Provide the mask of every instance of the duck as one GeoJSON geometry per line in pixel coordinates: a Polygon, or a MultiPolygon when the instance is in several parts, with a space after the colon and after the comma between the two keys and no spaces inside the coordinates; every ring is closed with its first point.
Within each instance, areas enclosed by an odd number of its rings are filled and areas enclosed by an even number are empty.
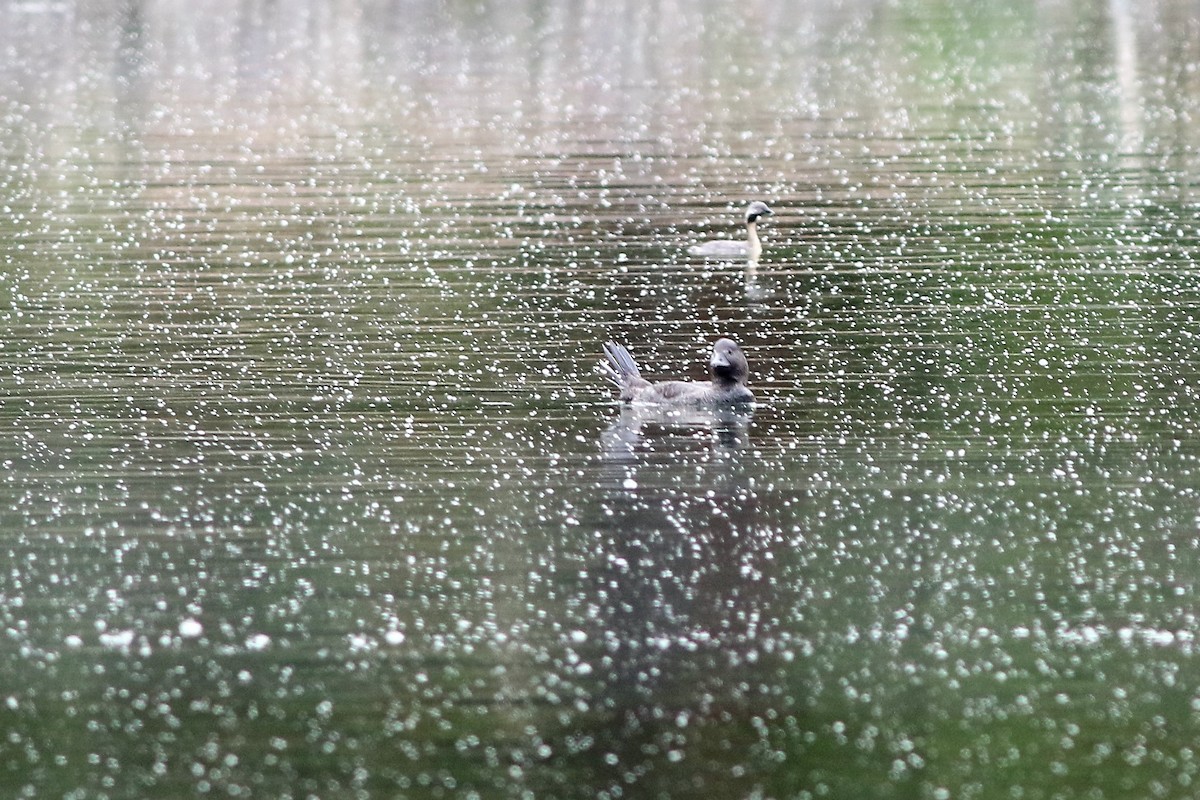
{"type": "Polygon", "coordinates": [[[747,207],[745,213],[745,225],[747,229],[747,237],[746,241],[730,240],[711,240],[688,247],[689,255],[720,259],[746,258],[755,261],[761,256],[762,248],[757,231],[757,223],[762,217],[772,216],[774,212],[763,201],[753,201],[747,207]]]}
{"type": "Polygon", "coordinates": [[[620,402],[637,406],[654,405],[684,408],[708,408],[734,404],[754,403],[754,395],[746,386],[749,375],[748,361],[738,344],[730,338],[720,338],[714,343],[709,363],[710,381],[683,381],[675,380],[653,383],[643,378],[635,361],[627,348],[611,341],[603,346],[608,361],[599,365],[607,378],[618,387],[620,402]]]}

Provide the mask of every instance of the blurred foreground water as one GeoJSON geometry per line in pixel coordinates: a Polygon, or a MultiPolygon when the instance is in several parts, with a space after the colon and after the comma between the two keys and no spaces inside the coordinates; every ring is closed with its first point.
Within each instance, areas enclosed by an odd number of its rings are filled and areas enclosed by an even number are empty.
{"type": "Polygon", "coordinates": [[[1200,491],[1198,198],[1200,14],[1187,2],[565,2],[27,2],[0,6],[0,793],[7,797],[1064,798],[1194,797],[1200,764],[1200,672],[1197,668],[1200,491]],[[752,361],[753,415],[622,413],[595,368],[607,339],[627,344],[650,376],[699,378],[712,339],[733,335],[752,361]],[[696,238],[734,237],[746,200],[772,203],[760,264],[705,262],[685,253],[696,238]]]}

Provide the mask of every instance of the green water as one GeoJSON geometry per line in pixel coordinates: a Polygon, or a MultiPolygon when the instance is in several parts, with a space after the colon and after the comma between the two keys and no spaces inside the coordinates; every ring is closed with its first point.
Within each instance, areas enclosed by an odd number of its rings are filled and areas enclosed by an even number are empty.
{"type": "Polygon", "coordinates": [[[878,3],[208,3],[18,3],[0,7],[0,696],[0,794],[13,797],[572,798],[1191,798],[1200,765],[1197,591],[1200,506],[1200,283],[1197,208],[1200,18],[1186,3],[878,3]],[[626,343],[650,377],[702,379],[710,342],[727,334],[746,349],[758,404],[751,416],[629,416],[596,370],[606,340],[626,343]],[[736,237],[741,209],[752,198],[772,204],[759,264],[704,262],[686,254],[697,238],[736,237]]]}

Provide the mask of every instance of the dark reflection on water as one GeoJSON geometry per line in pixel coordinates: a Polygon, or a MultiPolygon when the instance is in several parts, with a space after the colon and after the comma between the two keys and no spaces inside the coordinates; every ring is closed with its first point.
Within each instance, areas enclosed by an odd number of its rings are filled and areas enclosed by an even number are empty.
{"type": "Polygon", "coordinates": [[[0,794],[17,797],[276,796],[307,797],[1193,797],[1200,691],[1196,675],[1198,304],[1195,162],[1197,19],[1189,3],[753,3],[212,3],[197,11],[159,2],[31,2],[0,7],[0,499],[0,794]],[[701,379],[705,352],[723,334],[747,348],[758,405],[751,413],[681,415],[620,410],[595,370],[604,340],[628,342],[648,375],[701,379]],[[757,197],[775,209],[759,264],[708,263],[686,255],[694,240],[737,236],[738,209],[757,197]]]}
{"type": "MultiPolygon", "coordinates": [[[[619,414],[604,430],[599,439],[602,458],[609,463],[636,465],[642,461],[638,451],[661,441],[667,458],[679,458],[678,451],[688,451],[688,438],[706,450],[733,453],[747,446],[750,423],[753,417],[753,407],[749,404],[715,408],[684,408],[620,404],[619,414]]],[[[636,478],[627,477],[628,488],[636,488],[636,478]]],[[[713,478],[720,479],[724,477],[723,471],[713,478]]]]}

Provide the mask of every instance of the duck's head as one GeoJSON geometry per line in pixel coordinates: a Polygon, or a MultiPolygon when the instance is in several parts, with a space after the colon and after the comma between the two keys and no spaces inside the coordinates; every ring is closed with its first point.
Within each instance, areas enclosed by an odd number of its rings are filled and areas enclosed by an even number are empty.
{"type": "Polygon", "coordinates": [[[738,344],[729,338],[721,338],[714,344],[709,366],[714,379],[720,382],[745,383],[749,376],[749,369],[747,359],[738,344]]]}
{"type": "Polygon", "coordinates": [[[746,208],[746,223],[751,224],[755,223],[762,217],[774,215],[772,211],[763,201],[754,201],[746,208]]]}

